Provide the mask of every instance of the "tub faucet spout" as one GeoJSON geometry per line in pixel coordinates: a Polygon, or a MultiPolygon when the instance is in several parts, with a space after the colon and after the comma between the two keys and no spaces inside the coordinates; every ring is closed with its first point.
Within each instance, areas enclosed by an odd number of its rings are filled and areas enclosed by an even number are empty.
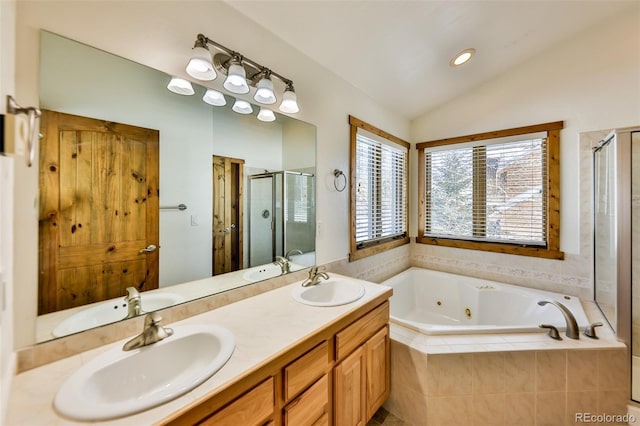
{"type": "Polygon", "coordinates": [[[579,339],[579,335],[578,326],[576,320],[574,316],[568,308],[563,304],[559,302],[555,301],[542,300],[538,302],[538,305],[543,306],[549,304],[556,306],[561,312],[565,318],[566,326],[566,336],[572,339],[579,339]]]}

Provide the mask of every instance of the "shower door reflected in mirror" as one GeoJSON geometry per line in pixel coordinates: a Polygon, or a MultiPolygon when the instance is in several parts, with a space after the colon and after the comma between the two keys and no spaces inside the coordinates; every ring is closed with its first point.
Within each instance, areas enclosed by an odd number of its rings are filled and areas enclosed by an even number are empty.
{"type": "Polygon", "coordinates": [[[262,265],[273,261],[276,256],[284,256],[298,265],[313,266],[315,261],[313,254],[315,230],[315,179],[314,174],[295,171],[278,171],[250,175],[248,180],[249,214],[248,236],[249,240],[249,266],[262,265]]]}

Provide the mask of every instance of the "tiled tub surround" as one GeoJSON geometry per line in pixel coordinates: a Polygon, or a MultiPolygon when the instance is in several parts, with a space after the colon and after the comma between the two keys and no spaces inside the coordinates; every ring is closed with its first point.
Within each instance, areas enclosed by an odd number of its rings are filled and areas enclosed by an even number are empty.
{"type": "MultiPolygon", "coordinates": [[[[543,333],[533,333],[463,336],[426,336],[403,327],[391,324],[391,396],[384,405],[387,410],[411,425],[439,426],[454,425],[546,425],[553,426],[582,424],[576,421],[575,413],[608,414],[625,415],[629,395],[627,350],[608,326],[598,328],[600,340],[589,339],[582,335],[578,341],[563,337],[563,341],[554,341],[543,333]]],[[[603,320],[599,311],[593,302],[582,302],[590,321],[603,320]]]]}
{"type": "MultiPolygon", "coordinates": [[[[211,323],[225,327],[232,331],[236,339],[236,347],[232,356],[225,366],[201,385],[181,397],[155,408],[125,418],[99,423],[107,425],[136,425],[155,424],[180,409],[187,406],[245,376],[315,333],[368,304],[372,307],[391,294],[390,288],[361,281],[365,288],[365,295],[354,303],[333,307],[312,307],[295,302],[291,296],[292,286],[286,286],[168,325],[199,324],[211,323]]],[[[7,417],[7,425],[61,425],[86,424],[71,421],[58,416],[52,408],[53,397],[64,381],[75,371],[88,361],[106,350],[123,344],[124,340],[60,360],[17,375],[13,381],[7,417]]]]}

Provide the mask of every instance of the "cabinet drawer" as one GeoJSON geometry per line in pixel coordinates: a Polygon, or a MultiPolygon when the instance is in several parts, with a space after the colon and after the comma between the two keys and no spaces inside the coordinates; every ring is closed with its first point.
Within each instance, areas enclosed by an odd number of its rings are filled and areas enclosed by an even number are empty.
{"type": "Polygon", "coordinates": [[[269,415],[273,413],[275,404],[274,393],[274,379],[271,377],[255,387],[218,412],[203,421],[202,425],[231,426],[244,425],[242,426],[260,425],[264,423],[269,415]]]}
{"type": "Polygon", "coordinates": [[[362,344],[381,328],[389,322],[389,302],[386,301],[341,331],[336,334],[336,353],[338,362],[362,344]]]}
{"type": "Polygon", "coordinates": [[[329,353],[329,346],[327,340],[320,344],[284,368],[284,379],[285,401],[288,401],[311,384],[318,378],[326,373],[328,367],[329,353]]]}
{"type": "Polygon", "coordinates": [[[289,404],[285,409],[285,426],[313,425],[317,423],[322,424],[323,416],[327,415],[328,420],[328,405],[329,401],[328,394],[329,390],[328,385],[328,377],[326,374],[321,378],[306,391],[296,399],[289,404]]]}

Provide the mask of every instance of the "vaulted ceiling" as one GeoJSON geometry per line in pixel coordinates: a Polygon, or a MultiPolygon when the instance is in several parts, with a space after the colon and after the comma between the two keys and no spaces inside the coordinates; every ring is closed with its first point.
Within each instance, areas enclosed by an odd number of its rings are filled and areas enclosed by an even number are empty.
{"type": "Polygon", "coordinates": [[[306,55],[364,92],[374,100],[412,119],[474,88],[568,39],[597,26],[615,24],[611,19],[614,15],[628,12],[639,13],[640,2],[634,1],[333,1],[318,0],[298,1],[241,1],[227,0],[228,4],[306,55]],[[467,48],[475,48],[477,53],[471,61],[455,69],[448,64],[455,53],[467,48]]]}

